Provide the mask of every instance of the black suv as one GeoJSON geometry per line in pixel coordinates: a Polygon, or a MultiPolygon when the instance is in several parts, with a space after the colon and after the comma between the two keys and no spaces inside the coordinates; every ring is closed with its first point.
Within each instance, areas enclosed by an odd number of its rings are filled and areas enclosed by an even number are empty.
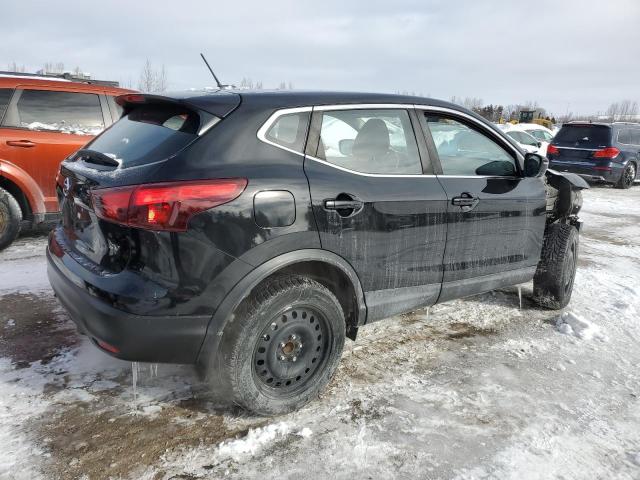
{"type": "Polygon", "coordinates": [[[167,96],[129,94],[118,98],[124,117],[62,164],[56,183],[62,210],[61,224],[49,235],[48,272],[54,291],[80,329],[102,349],[119,358],[140,361],[201,364],[213,390],[227,400],[262,414],[285,412],[304,404],[325,386],[338,364],[345,337],[355,339],[359,326],[399,313],[533,279],[535,295],[542,305],[559,309],[569,302],[576,266],[581,192],[588,185],[578,176],[546,173],[547,159],[535,154],[524,155],[516,143],[474,113],[448,103],[416,97],[345,93],[219,91],[167,96]]]}
{"type": "Polygon", "coordinates": [[[572,172],[580,175],[590,181],[611,183],[618,188],[627,189],[632,186],[638,175],[638,168],[640,164],[640,124],[619,122],[611,123],[571,122],[563,125],[548,148],[547,153],[551,168],[566,172],[572,172]]]}

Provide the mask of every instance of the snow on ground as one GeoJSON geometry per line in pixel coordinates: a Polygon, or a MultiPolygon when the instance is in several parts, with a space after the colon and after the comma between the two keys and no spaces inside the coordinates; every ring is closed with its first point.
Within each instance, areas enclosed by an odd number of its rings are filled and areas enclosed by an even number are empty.
{"type": "Polygon", "coordinates": [[[341,478],[546,479],[640,479],[640,215],[632,207],[640,201],[640,186],[628,191],[597,187],[585,193],[580,259],[573,300],[564,313],[537,309],[531,301],[531,284],[523,287],[523,309],[519,309],[516,287],[452,302],[380,322],[360,330],[357,342],[348,342],[338,373],[323,396],[296,413],[272,418],[254,417],[239,411],[217,411],[210,403],[204,387],[190,366],[131,364],[111,359],[78,335],[48,288],[43,255],[44,237],[23,238],[0,255],[0,479],[71,478],[191,479],[196,478],[341,478]],[[135,392],[132,383],[134,371],[137,378],[135,392]]]}

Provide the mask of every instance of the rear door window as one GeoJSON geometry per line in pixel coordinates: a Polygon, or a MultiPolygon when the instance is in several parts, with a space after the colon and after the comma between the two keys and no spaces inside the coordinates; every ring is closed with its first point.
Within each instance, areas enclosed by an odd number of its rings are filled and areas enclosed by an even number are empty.
{"type": "Polygon", "coordinates": [[[354,110],[323,111],[320,140],[317,153],[317,157],[332,164],[358,172],[370,174],[422,174],[422,166],[415,137],[407,110],[385,109],[372,110],[356,109],[354,110]]]}
{"type": "Polygon", "coordinates": [[[556,136],[553,143],[562,146],[580,148],[586,148],[593,149],[610,146],[611,140],[611,128],[603,125],[564,125],[556,136]]]}
{"type": "Polygon", "coordinates": [[[95,151],[112,159],[123,168],[147,164],[162,160],[174,155],[198,137],[198,132],[200,125],[200,118],[197,112],[181,107],[150,105],[144,105],[131,110],[102,134],[85,147],[84,152],[95,151]]]}
{"type": "Polygon", "coordinates": [[[0,120],[1,122],[3,118],[9,102],[11,98],[13,93],[13,89],[0,89],[0,120]]]}
{"type": "Polygon", "coordinates": [[[23,90],[17,102],[17,114],[7,122],[7,126],[43,131],[54,131],[72,134],[87,135],[96,135],[104,129],[104,120],[100,103],[99,96],[95,94],[55,91],[33,90],[23,90]]]}

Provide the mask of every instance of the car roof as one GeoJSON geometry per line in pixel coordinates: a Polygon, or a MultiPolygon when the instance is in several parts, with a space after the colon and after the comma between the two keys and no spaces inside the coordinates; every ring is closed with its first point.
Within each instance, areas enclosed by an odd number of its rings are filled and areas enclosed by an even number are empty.
{"type": "Polygon", "coordinates": [[[541,125],[534,123],[522,123],[518,124],[521,128],[531,130],[541,130],[550,132],[550,129],[542,125],[541,125]]]}
{"type": "Polygon", "coordinates": [[[217,96],[233,94],[240,96],[242,103],[258,106],[281,108],[291,108],[318,105],[347,104],[413,104],[445,107],[466,112],[464,108],[451,103],[425,97],[380,93],[309,90],[269,90],[221,89],[202,89],[177,92],[171,92],[161,95],[179,100],[185,100],[195,105],[201,102],[207,103],[215,100],[217,96]]]}
{"type": "Polygon", "coordinates": [[[580,121],[573,121],[562,124],[562,127],[569,126],[598,126],[607,127],[611,128],[615,124],[604,122],[600,122],[580,121]]]}
{"type": "Polygon", "coordinates": [[[95,83],[89,83],[92,81],[83,82],[68,80],[63,78],[51,77],[44,77],[24,76],[17,74],[0,74],[0,88],[16,88],[21,86],[36,87],[40,87],[50,89],[72,90],[80,92],[103,92],[115,95],[119,95],[133,92],[132,90],[95,83]]]}

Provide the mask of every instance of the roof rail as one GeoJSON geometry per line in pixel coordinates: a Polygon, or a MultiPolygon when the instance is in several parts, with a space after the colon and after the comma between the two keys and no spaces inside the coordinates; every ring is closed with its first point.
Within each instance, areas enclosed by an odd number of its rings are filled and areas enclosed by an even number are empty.
{"type": "Polygon", "coordinates": [[[93,84],[114,87],[119,87],[119,81],[97,80],[79,76],[74,76],[71,72],[57,73],[28,73],[22,72],[0,71],[0,75],[7,75],[27,78],[32,77],[36,79],[46,79],[47,77],[89,84],[93,84]]]}

